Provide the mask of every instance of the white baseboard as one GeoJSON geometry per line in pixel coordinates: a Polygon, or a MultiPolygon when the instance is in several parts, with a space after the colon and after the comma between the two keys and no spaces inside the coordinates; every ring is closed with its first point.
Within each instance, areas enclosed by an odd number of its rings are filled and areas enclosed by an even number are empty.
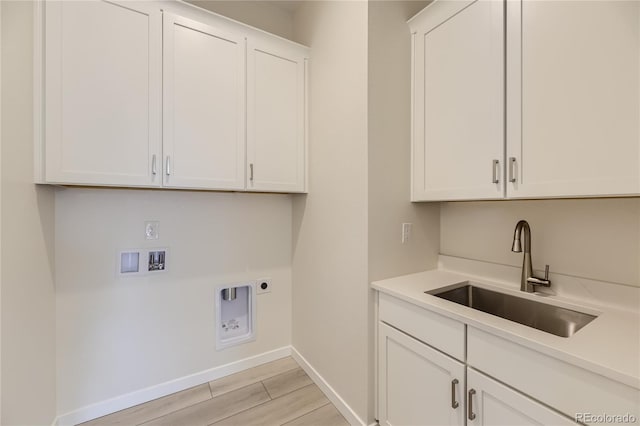
{"type": "Polygon", "coordinates": [[[128,408],[202,384],[227,376],[231,374],[291,355],[292,349],[289,345],[281,348],[220,366],[133,392],[81,408],[72,412],[60,416],[52,422],[54,426],[71,426],[128,408]]]}
{"type": "Polygon", "coordinates": [[[351,426],[367,426],[367,423],[362,420],[340,396],[316,370],[311,365],[293,346],[291,349],[291,355],[313,381],[317,385],[343,416],[351,426]]]}

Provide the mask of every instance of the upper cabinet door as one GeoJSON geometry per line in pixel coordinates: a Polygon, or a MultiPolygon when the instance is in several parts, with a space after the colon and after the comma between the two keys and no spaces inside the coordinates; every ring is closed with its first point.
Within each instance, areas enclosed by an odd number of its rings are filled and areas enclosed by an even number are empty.
{"type": "Polygon", "coordinates": [[[508,172],[513,174],[507,185],[507,194],[510,198],[533,197],[559,197],[640,194],[640,83],[640,1],[507,1],[507,142],[508,172]]]}
{"type": "Polygon", "coordinates": [[[285,192],[304,192],[306,188],[306,142],[305,138],[306,66],[306,49],[287,43],[279,43],[275,40],[249,39],[247,57],[247,186],[247,190],[285,192]]]}
{"type": "Polygon", "coordinates": [[[504,197],[503,174],[504,134],[504,2],[488,0],[464,1],[443,1],[433,2],[410,22],[414,40],[413,86],[412,201],[480,199],[495,199],[504,197]]]}
{"type": "Polygon", "coordinates": [[[45,3],[46,32],[45,81],[45,179],[48,183],[132,186],[156,186],[160,185],[161,61],[161,11],[141,2],[65,1],[45,3]]]}
{"type": "Polygon", "coordinates": [[[164,164],[163,183],[165,187],[212,189],[243,189],[245,185],[245,38],[241,35],[229,34],[207,25],[164,12],[163,99],[163,118],[164,164]]]}

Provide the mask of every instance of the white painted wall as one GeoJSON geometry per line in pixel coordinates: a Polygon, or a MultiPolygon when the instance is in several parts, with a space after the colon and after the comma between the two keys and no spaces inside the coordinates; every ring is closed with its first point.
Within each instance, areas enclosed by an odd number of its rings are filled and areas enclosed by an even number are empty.
{"type": "Polygon", "coordinates": [[[370,311],[367,252],[368,244],[367,96],[367,1],[329,1],[325,2],[302,2],[294,17],[294,39],[312,48],[310,67],[309,195],[294,196],[293,217],[293,345],[350,406],[363,421],[369,422],[368,392],[373,388],[369,380],[369,337],[367,332],[370,311]]]}
{"type": "Polygon", "coordinates": [[[292,39],[293,33],[293,26],[292,13],[285,8],[275,6],[268,1],[220,0],[187,0],[187,2],[197,6],[263,30],[280,36],[287,39],[292,39]]]}
{"type": "Polygon", "coordinates": [[[4,425],[24,425],[51,424],[55,417],[55,309],[53,274],[54,201],[53,189],[33,186],[33,103],[32,78],[33,6],[31,2],[3,1],[1,5],[2,105],[1,186],[0,190],[1,218],[1,282],[1,385],[2,391],[0,423],[4,425]]]}
{"type": "Polygon", "coordinates": [[[208,369],[291,344],[291,201],[288,195],[104,189],[61,189],[56,194],[56,273],[58,413],[63,414],[84,406],[208,369]],[[217,285],[257,279],[270,276],[273,280],[273,292],[257,296],[257,341],[216,352],[215,347],[215,313],[214,290],[217,285]],[[120,278],[116,275],[118,250],[141,247],[166,247],[170,249],[166,275],[120,278]],[[144,220],[159,220],[160,239],[152,241],[145,240],[144,220]]]}
{"type": "Polygon", "coordinates": [[[536,200],[524,201],[443,203],[441,209],[441,253],[449,255],[521,267],[522,255],[510,251],[515,225],[519,219],[526,219],[532,227],[532,257],[534,269],[543,269],[547,263],[553,272],[635,286],[640,286],[640,198],[613,199],[536,200]]]}

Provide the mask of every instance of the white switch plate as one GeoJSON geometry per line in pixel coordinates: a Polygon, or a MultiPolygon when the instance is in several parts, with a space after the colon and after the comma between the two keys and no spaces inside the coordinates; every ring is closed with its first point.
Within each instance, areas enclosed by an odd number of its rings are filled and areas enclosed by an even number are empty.
{"type": "Polygon", "coordinates": [[[145,236],[147,240],[155,240],[159,238],[159,221],[145,221],[145,236]]]}
{"type": "Polygon", "coordinates": [[[273,284],[271,279],[269,278],[261,278],[263,279],[258,279],[256,282],[256,293],[259,294],[267,293],[271,292],[273,284]]]}
{"type": "Polygon", "coordinates": [[[410,240],[410,236],[412,228],[412,223],[403,223],[402,226],[402,238],[401,240],[403,244],[408,242],[410,240]]]}

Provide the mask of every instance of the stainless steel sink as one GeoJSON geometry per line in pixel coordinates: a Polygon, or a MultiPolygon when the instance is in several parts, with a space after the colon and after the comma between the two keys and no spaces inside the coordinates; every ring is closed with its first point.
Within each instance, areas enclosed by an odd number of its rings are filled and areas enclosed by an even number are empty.
{"type": "Polygon", "coordinates": [[[467,284],[451,289],[450,287],[426,292],[435,296],[531,327],[562,337],[570,337],[597,317],[596,316],[560,307],[534,301],[467,284]]]}

